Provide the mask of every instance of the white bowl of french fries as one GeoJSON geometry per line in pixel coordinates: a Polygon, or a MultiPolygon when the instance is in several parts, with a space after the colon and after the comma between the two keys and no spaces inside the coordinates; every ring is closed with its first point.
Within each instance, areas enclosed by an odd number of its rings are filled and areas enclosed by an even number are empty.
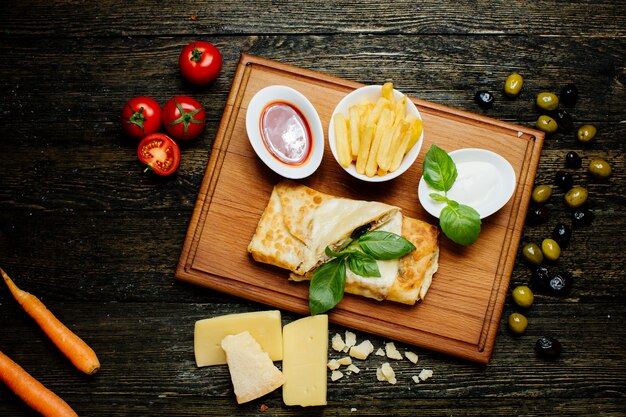
{"type": "Polygon", "coordinates": [[[423,126],[420,114],[415,105],[402,93],[394,89],[392,83],[386,83],[382,86],[378,85],[366,86],[355,90],[344,97],[337,105],[331,117],[328,134],[329,144],[334,157],[341,166],[351,175],[359,179],[370,182],[383,182],[397,177],[410,168],[417,158],[423,142],[423,126]]]}

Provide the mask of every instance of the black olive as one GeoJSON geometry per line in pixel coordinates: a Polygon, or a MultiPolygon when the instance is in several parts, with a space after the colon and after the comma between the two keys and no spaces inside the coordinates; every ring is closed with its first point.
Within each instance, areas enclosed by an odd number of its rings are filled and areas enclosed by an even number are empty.
{"type": "Polygon", "coordinates": [[[481,90],[477,92],[476,93],[474,99],[480,107],[484,109],[488,109],[492,107],[494,100],[494,95],[490,92],[486,90],[481,90]]]}
{"type": "Polygon", "coordinates": [[[544,205],[532,207],[528,212],[526,219],[526,224],[531,225],[531,226],[540,224],[545,222],[549,219],[550,213],[550,209],[544,205]]]}
{"type": "Polygon", "coordinates": [[[554,114],[553,118],[557,123],[558,127],[561,131],[568,132],[572,130],[574,124],[573,119],[570,113],[565,110],[559,109],[554,114]]]}
{"type": "Polygon", "coordinates": [[[371,223],[368,223],[357,228],[352,232],[350,237],[353,239],[357,239],[361,237],[361,236],[369,231],[371,227],[371,223]]]}
{"type": "Polygon", "coordinates": [[[555,227],[552,233],[552,239],[556,241],[562,248],[566,247],[568,245],[572,235],[572,230],[570,226],[564,223],[558,223],[555,227]]]}
{"type": "Polygon", "coordinates": [[[573,226],[578,227],[583,226],[587,226],[591,224],[595,216],[594,213],[587,209],[580,209],[572,212],[572,222],[573,226]]]}
{"type": "Polygon", "coordinates": [[[555,183],[556,185],[564,190],[568,190],[572,188],[573,184],[573,178],[571,174],[564,171],[558,171],[556,174],[555,179],[555,183]]]}
{"type": "Polygon", "coordinates": [[[549,288],[550,276],[549,269],[544,266],[539,266],[533,271],[532,276],[533,282],[540,288],[544,289],[549,288]]]}
{"type": "Polygon", "coordinates": [[[557,339],[547,336],[541,336],[537,341],[535,347],[536,353],[541,357],[554,360],[560,356],[562,348],[561,343],[557,339]]]}
{"type": "Polygon", "coordinates": [[[549,285],[550,292],[556,295],[562,295],[568,292],[572,285],[573,281],[572,274],[568,272],[558,273],[554,275],[550,278],[549,285]]]}
{"type": "Polygon", "coordinates": [[[576,103],[578,96],[578,91],[577,87],[573,84],[568,84],[561,90],[560,97],[560,102],[564,105],[568,107],[573,107],[576,103]]]}
{"type": "Polygon", "coordinates": [[[582,160],[580,156],[575,152],[571,151],[566,154],[566,166],[570,168],[580,168],[582,165],[582,160]]]}

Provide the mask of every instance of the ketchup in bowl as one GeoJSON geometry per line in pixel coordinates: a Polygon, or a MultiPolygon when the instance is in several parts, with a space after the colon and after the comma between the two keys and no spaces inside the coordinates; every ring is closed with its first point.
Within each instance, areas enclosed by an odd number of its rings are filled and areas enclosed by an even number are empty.
{"type": "Polygon", "coordinates": [[[288,86],[272,85],[261,89],[250,99],[246,112],[246,131],[250,144],[263,163],[276,173],[286,178],[299,179],[307,177],[314,173],[320,165],[324,154],[324,133],[321,121],[314,106],[302,93],[288,86]]]}
{"type": "Polygon", "coordinates": [[[306,119],[300,110],[289,103],[282,101],[277,101],[268,104],[263,110],[261,115],[260,122],[261,137],[267,150],[278,160],[286,164],[293,165],[299,165],[306,162],[311,152],[312,144],[312,137],[310,128],[306,119]]]}

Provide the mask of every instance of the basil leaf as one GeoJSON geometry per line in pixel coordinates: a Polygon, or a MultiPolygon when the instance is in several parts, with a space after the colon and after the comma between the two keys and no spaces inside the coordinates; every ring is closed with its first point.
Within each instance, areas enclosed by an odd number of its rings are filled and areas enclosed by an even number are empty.
{"type": "Polygon", "coordinates": [[[365,253],[361,252],[354,252],[347,257],[348,262],[348,266],[351,271],[356,274],[363,277],[380,277],[381,275],[376,260],[371,256],[365,253]]]}
{"type": "Polygon", "coordinates": [[[323,313],[333,308],[343,299],[346,276],[346,263],[343,257],[338,257],[320,266],[314,271],[309,290],[309,304],[311,315],[323,313]]]}
{"type": "Polygon", "coordinates": [[[367,254],[378,260],[387,260],[399,258],[416,249],[416,248],[411,242],[399,235],[393,233],[376,230],[366,233],[359,238],[358,242],[362,250],[367,254]]]}
{"type": "Polygon", "coordinates": [[[448,201],[447,197],[437,193],[431,193],[430,192],[429,197],[438,202],[446,202],[448,201]]]}
{"type": "Polygon", "coordinates": [[[433,189],[446,192],[451,188],[457,177],[458,173],[455,165],[451,157],[444,150],[433,144],[427,153],[423,163],[423,177],[427,184],[433,189]]]}
{"type": "Polygon", "coordinates": [[[440,214],[440,223],[442,230],[449,239],[456,243],[467,246],[473,243],[477,240],[481,227],[481,222],[479,213],[474,209],[468,206],[459,203],[455,201],[450,200],[448,205],[444,207],[440,214]]]}

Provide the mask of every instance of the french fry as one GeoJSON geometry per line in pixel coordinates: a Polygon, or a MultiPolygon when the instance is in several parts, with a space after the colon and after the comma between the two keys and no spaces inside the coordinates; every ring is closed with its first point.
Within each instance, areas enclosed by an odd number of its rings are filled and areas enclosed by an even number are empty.
{"type": "Polygon", "coordinates": [[[384,168],[379,167],[377,171],[377,175],[382,176],[386,175],[389,172],[383,169],[384,168]]]}
{"type": "Polygon", "coordinates": [[[392,172],[398,169],[406,152],[407,147],[410,141],[412,136],[413,126],[408,124],[406,121],[402,121],[405,128],[402,133],[399,137],[399,142],[395,150],[395,154],[393,155],[391,164],[388,171],[392,172]]]}
{"type": "Polygon", "coordinates": [[[409,152],[410,150],[415,144],[421,135],[423,130],[423,122],[414,115],[406,116],[411,117],[415,120],[410,123],[412,124],[411,131],[411,136],[405,152],[409,152]]]}
{"type": "Polygon", "coordinates": [[[369,123],[377,124],[382,113],[385,108],[390,108],[391,102],[383,97],[379,98],[374,107],[369,114],[367,121],[369,123]]]}
{"type": "Polygon", "coordinates": [[[393,127],[385,130],[382,136],[380,144],[378,149],[376,162],[378,166],[384,170],[388,170],[391,161],[388,161],[388,157],[391,151],[391,147],[394,137],[395,128],[393,127]]]}
{"type": "Polygon", "coordinates": [[[357,173],[364,175],[372,140],[375,133],[376,127],[374,124],[368,124],[364,127],[359,148],[359,153],[357,157],[356,166],[357,173]]]}
{"type": "Polygon", "coordinates": [[[395,104],[394,112],[395,114],[394,124],[398,123],[405,118],[406,114],[406,96],[402,96],[402,98],[398,100],[395,104]]]}
{"type": "Polygon", "coordinates": [[[360,123],[359,112],[357,107],[353,106],[349,110],[350,139],[351,153],[351,159],[355,160],[358,155],[359,151],[360,137],[360,123]]]}
{"type": "Polygon", "coordinates": [[[335,144],[338,158],[341,165],[346,168],[351,164],[352,160],[350,146],[348,138],[348,134],[347,125],[346,121],[344,117],[341,113],[336,113],[334,117],[335,144]]]}
{"type": "Polygon", "coordinates": [[[377,159],[378,150],[383,136],[386,131],[391,129],[392,117],[391,109],[385,108],[382,112],[378,123],[376,129],[369,153],[365,170],[365,174],[370,177],[374,176],[376,174],[378,166],[377,159]]]}
{"type": "Polygon", "coordinates": [[[393,88],[393,83],[391,82],[387,82],[383,84],[382,89],[382,97],[393,103],[394,101],[395,103],[393,88]]]}

